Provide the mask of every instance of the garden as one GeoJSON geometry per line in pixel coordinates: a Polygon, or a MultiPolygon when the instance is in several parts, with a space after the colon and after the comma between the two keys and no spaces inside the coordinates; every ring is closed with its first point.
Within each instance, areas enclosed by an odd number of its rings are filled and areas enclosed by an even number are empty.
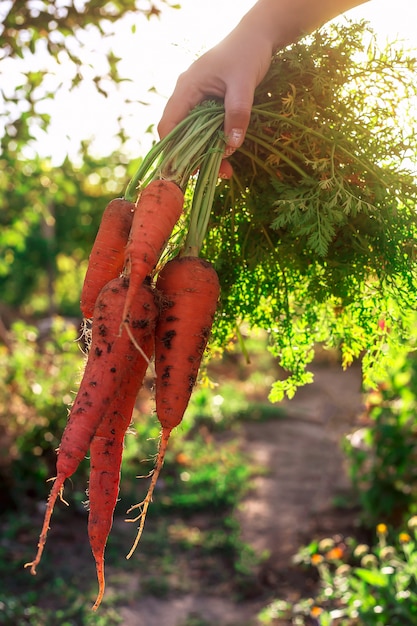
{"type": "MultiPolygon", "coordinates": [[[[143,626],[413,626],[417,619],[417,517],[416,196],[415,75],[417,60],[409,50],[379,48],[367,24],[350,23],[323,29],[275,55],[269,73],[257,90],[247,140],[230,160],[234,173],[230,180],[216,179],[222,152],[222,102],[204,102],[165,142],[155,142],[148,154],[127,155],[125,133],[120,128],[118,150],[98,157],[86,140],[77,155],[57,165],[34,151],[35,140],[51,123],[38,104],[52,96],[45,71],[27,71],[13,94],[2,87],[0,179],[0,369],[0,623],[12,626],[143,626]],[[220,295],[195,387],[194,369],[187,411],[170,435],[162,465],[159,461],[161,425],[155,403],[158,357],[149,356],[122,443],[121,480],[105,554],[106,587],[98,603],[97,568],[90,546],[88,524],[93,511],[92,446],[57,494],[41,559],[31,575],[49,493],[55,476],[58,450],[91,355],[90,324],[80,306],[90,255],[105,209],[115,197],[132,202],[164,172],[182,187],[184,208],[146,284],[153,290],[175,256],[202,258],[217,271],[220,295]],[[147,514],[131,520],[141,501],[147,514]],[[142,522],[140,542],[134,540],[142,522]]],[[[44,43],[53,59],[67,53],[74,65],[73,88],[82,80],[82,60],[74,52],[72,37],[91,27],[104,32],[135,3],[114,3],[108,14],[90,0],[83,8],[52,2],[48,13],[26,2],[13,5],[3,20],[3,62],[28,56],[44,43]]],[[[92,77],[97,89],[121,82],[116,59],[108,52],[106,81],[92,77]]],[[[139,11],[156,20],[159,9],[151,2],[139,11]]],[[[132,323],[128,340],[135,346],[132,323]]]]}

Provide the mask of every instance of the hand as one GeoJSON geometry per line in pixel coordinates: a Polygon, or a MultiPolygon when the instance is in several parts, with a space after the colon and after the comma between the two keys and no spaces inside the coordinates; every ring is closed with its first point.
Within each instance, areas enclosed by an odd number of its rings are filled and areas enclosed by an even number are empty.
{"type": "Polygon", "coordinates": [[[158,131],[161,138],[167,135],[198,104],[203,100],[212,97],[223,98],[225,108],[225,120],[224,129],[227,139],[225,156],[229,156],[243,143],[249,122],[255,89],[268,71],[274,50],[281,48],[341,13],[368,0],[257,0],[254,6],[242,19],[236,27],[225,39],[194,62],[179,78],[173,93],[168,101],[158,126],[158,131]]]}
{"type": "Polygon", "coordinates": [[[163,138],[200,102],[211,97],[217,97],[224,100],[225,110],[225,119],[224,130],[227,137],[226,156],[228,156],[242,144],[248,127],[255,89],[269,69],[273,51],[273,46],[261,33],[247,28],[243,25],[231,32],[223,41],[199,58],[179,77],[174,91],[167,103],[158,127],[159,136],[163,138]]]}

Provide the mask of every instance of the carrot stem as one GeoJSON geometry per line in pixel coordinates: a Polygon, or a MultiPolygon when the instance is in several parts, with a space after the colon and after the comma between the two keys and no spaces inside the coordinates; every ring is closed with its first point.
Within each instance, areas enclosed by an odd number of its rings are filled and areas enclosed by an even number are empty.
{"type": "MultiPolygon", "coordinates": [[[[252,107],[252,114],[259,114],[271,120],[284,122],[306,132],[307,133],[329,144],[334,144],[336,139],[327,136],[320,132],[298,121],[293,117],[289,117],[279,113],[265,109],[271,107],[271,102],[267,102],[264,106],[258,105],[252,107]]],[[[376,170],[373,169],[368,162],[364,162],[355,154],[342,145],[338,144],[338,148],[347,156],[350,158],[365,170],[370,172],[379,182],[384,183],[376,170]]],[[[257,143],[259,143],[258,135],[251,138],[257,143]]],[[[269,151],[271,150],[271,146],[269,142],[267,145],[269,151]]]]}
{"type": "Polygon", "coordinates": [[[164,138],[154,145],[142,161],[129,183],[123,197],[128,200],[135,200],[139,190],[155,178],[163,178],[175,181],[181,188],[185,188],[190,177],[207,149],[207,144],[211,139],[214,133],[222,126],[224,119],[224,109],[222,104],[212,101],[206,101],[197,107],[164,138]]]}
{"type": "Polygon", "coordinates": [[[249,132],[246,135],[247,139],[252,141],[261,146],[267,149],[270,154],[274,154],[281,160],[285,162],[295,171],[304,178],[310,179],[311,177],[292,160],[286,155],[282,151],[278,150],[270,142],[261,139],[259,135],[254,135],[249,132]]]}
{"type": "Polygon", "coordinates": [[[221,161],[223,157],[225,144],[224,137],[218,134],[214,139],[206,154],[200,169],[194,191],[190,215],[190,222],[183,250],[182,249],[181,256],[198,256],[204,241],[209,221],[221,161]]]}

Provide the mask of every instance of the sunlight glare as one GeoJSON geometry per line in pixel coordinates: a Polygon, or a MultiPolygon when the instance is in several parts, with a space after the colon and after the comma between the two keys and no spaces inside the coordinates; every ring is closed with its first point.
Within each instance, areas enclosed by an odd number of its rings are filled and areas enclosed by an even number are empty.
{"type": "MultiPolygon", "coordinates": [[[[234,26],[245,12],[254,4],[254,0],[209,0],[179,0],[181,10],[163,8],[159,18],[145,19],[143,15],[131,13],[114,25],[114,34],[104,38],[93,32],[83,37],[86,48],[86,65],[82,73],[87,76],[99,70],[100,57],[97,53],[102,47],[111,45],[120,59],[120,73],[130,80],[111,87],[108,98],[98,95],[92,83],[69,91],[71,69],[63,58],[59,64],[47,59],[47,52],[41,53],[36,62],[50,70],[49,84],[63,83],[53,100],[41,102],[42,110],[51,114],[52,120],[47,136],[40,132],[36,149],[42,157],[52,155],[55,163],[59,163],[67,156],[74,158],[77,153],[80,140],[93,137],[93,152],[104,156],[119,147],[117,119],[122,117],[124,130],[131,139],[127,147],[128,154],[133,158],[144,155],[157,137],[156,132],[146,133],[148,128],[157,125],[167,98],[173,90],[178,76],[200,54],[221,40],[234,26]],[[125,98],[130,99],[130,104],[122,105],[125,98]]],[[[411,47],[417,48],[417,36],[415,28],[417,21],[417,0],[397,0],[394,11],[391,0],[372,0],[346,13],[348,17],[368,20],[384,42],[399,39],[408,40],[411,47]]],[[[15,64],[9,78],[16,75],[15,64]]]]}

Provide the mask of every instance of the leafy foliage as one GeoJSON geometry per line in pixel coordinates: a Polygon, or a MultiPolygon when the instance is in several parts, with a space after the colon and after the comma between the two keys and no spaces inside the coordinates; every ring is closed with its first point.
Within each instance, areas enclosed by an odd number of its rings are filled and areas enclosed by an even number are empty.
{"type": "Polygon", "coordinates": [[[385,359],[390,359],[388,347],[402,341],[412,347],[410,315],[416,306],[416,209],[417,185],[414,171],[417,152],[415,111],[408,110],[416,101],[416,58],[395,47],[379,50],[365,24],[352,24],[320,30],[312,36],[277,54],[266,78],[256,92],[251,122],[245,143],[231,159],[235,174],[230,182],[218,187],[203,254],[215,263],[222,283],[222,302],[217,321],[215,340],[222,345],[242,321],[269,330],[272,350],[291,375],[275,384],[270,398],[277,401],[286,393],[291,396],[297,386],[311,380],[305,366],[311,361],[317,341],[340,349],[345,367],[365,351],[365,383],[374,382],[383,371],[385,359]]]}
{"type": "Polygon", "coordinates": [[[9,350],[3,345],[0,350],[0,364],[3,374],[0,390],[0,432],[4,449],[7,454],[0,465],[0,490],[5,503],[17,506],[19,499],[34,495],[43,498],[45,481],[55,472],[56,455],[55,451],[59,443],[59,433],[63,431],[67,418],[67,407],[72,401],[75,384],[83,364],[82,354],[76,342],[79,329],[58,317],[51,320],[50,327],[42,329],[17,321],[11,328],[9,350]],[[13,499],[12,504],[7,501],[13,499]]]}
{"type": "Polygon", "coordinates": [[[73,163],[66,159],[59,168],[33,154],[30,149],[33,139],[48,130],[50,119],[43,106],[44,101],[53,98],[61,88],[72,90],[88,81],[105,97],[110,84],[117,86],[123,79],[119,71],[119,60],[109,45],[91,55],[90,42],[98,32],[102,41],[111,33],[112,24],[132,12],[148,18],[157,17],[163,7],[178,7],[165,0],[116,0],[106,3],[90,0],[61,2],[57,0],[26,0],[11,2],[6,0],[0,6],[0,31],[3,44],[0,53],[0,190],[2,212],[0,218],[0,278],[2,310],[11,308],[24,315],[61,314],[79,316],[79,295],[89,253],[105,204],[120,193],[129,175],[127,162],[122,153],[123,142],[126,138],[120,129],[120,153],[93,159],[86,143],[80,146],[78,164],[73,163]],[[7,79],[12,74],[17,81],[7,79]]]}
{"type": "Polygon", "coordinates": [[[58,70],[58,80],[51,80],[50,62],[55,62],[58,69],[64,60],[68,65],[69,89],[73,89],[82,83],[90,81],[97,91],[104,96],[108,95],[109,84],[114,87],[124,79],[119,70],[118,64],[120,60],[109,47],[100,53],[100,60],[95,49],[93,63],[87,37],[97,32],[103,40],[111,31],[111,25],[129,13],[144,14],[148,19],[159,15],[163,6],[178,7],[167,0],[143,0],[114,0],[104,3],[99,0],[70,0],[63,2],[56,0],[23,0],[16,2],[5,0],[0,8],[0,31],[2,42],[0,53],[0,78],[5,67],[12,62],[23,58],[27,62],[24,66],[16,64],[15,72],[21,75],[21,82],[13,90],[6,81],[0,80],[0,121],[4,123],[5,130],[1,138],[1,147],[5,151],[11,138],[18,147],[26,146],[38,130],[46,131],[50,121],[49,115],[43,112],[40,106],[43,100],[53,98],[66,79],[58,70]],[[45,56],[49,60],[48,68],[43,65],[45,56]]]}
{"type": "Polygon", "coordinates": [[[204,102],[147,154],[125,191],[126,198],[131,199],[154,177],[167,177],[192,190],[188,216],[173,235],[169,252],[200,253],[216,266],[223,293],[214,328],[214,344],[221,349],[244,323],[269,331],[270,348],[290,375],[274,384],[270,397],[274,402],[293,395],[297,387],[313,380],[306,367],[313,358],[316,343],[340,349],[344,367],[364,353],[364,382],[374,385],[390,358],[389,347],[402,342],[405,350],[413,348],[412,315],[416,307],[416,211],[417,181],[414,172],[417,150],[415,107],[417,100],[415,77],[417,59],[395,47],[380,51],[364,23],[326,28],[277,54],[256,95],[245,143],[231,158],[234,174],[230,182],[216,186],[218,165],[224,146],[221,129],[224,104],[213,101],[204,102]],[[196,165],[201,166],[195,181],[191,175],[196,165]]]}
{"type": "Polygon", "coordinates": [[[274,625],[276,617],[284,619],[289,623],[306,626],[314,622],[326,626],[357,626],[361,624],[372,626],[411,626],[415,623],[417,615],[417,583],[415,571],[417,563],[417,517],[410,518],[404,530],[400,532],[390,533],[388,527],[381,523],[376,526],[377,541],[372,547],[350,538],[332,537],[313,542],[300,550],[295,559],[297,563],[307,565],[317,571],[319,578],[319,589],[315,598],[306,598],[296,602],[276,600],[260,612],[259,619],[261,624],[274,625]]]}
{"type": "Polygon", "coordinates": [[[397,525],[416,511],[417,476],[416,465],[417,450],[416,431],[417,387],[417,356],[415,352],[404,356],[399,355],[383,383],[366,397],[366,409],[362,418],[362,427],[348,437],[344,447],[348,462],[350,476],[361,505],[363,522],[369,526],[374,526],[379,520],[397,525]]]}
{"type": "Polygon", "coordinates": [[[79,317],[79,297],[88,257],[105,206],[109,200],[120,194],[128,176],[128,167],[119,154],[110,155],[105,158],[93,158],[84,146],[82,163],[76,166],[67,159],[58,167],[52,166],[48,161],[38,158],[26,160],[10,150],[0,157],[0,193],[3,209],[0,218],[0,284],[3,304],[16,308],[29,315],[50,314],[55,312],[79,317]]]}

